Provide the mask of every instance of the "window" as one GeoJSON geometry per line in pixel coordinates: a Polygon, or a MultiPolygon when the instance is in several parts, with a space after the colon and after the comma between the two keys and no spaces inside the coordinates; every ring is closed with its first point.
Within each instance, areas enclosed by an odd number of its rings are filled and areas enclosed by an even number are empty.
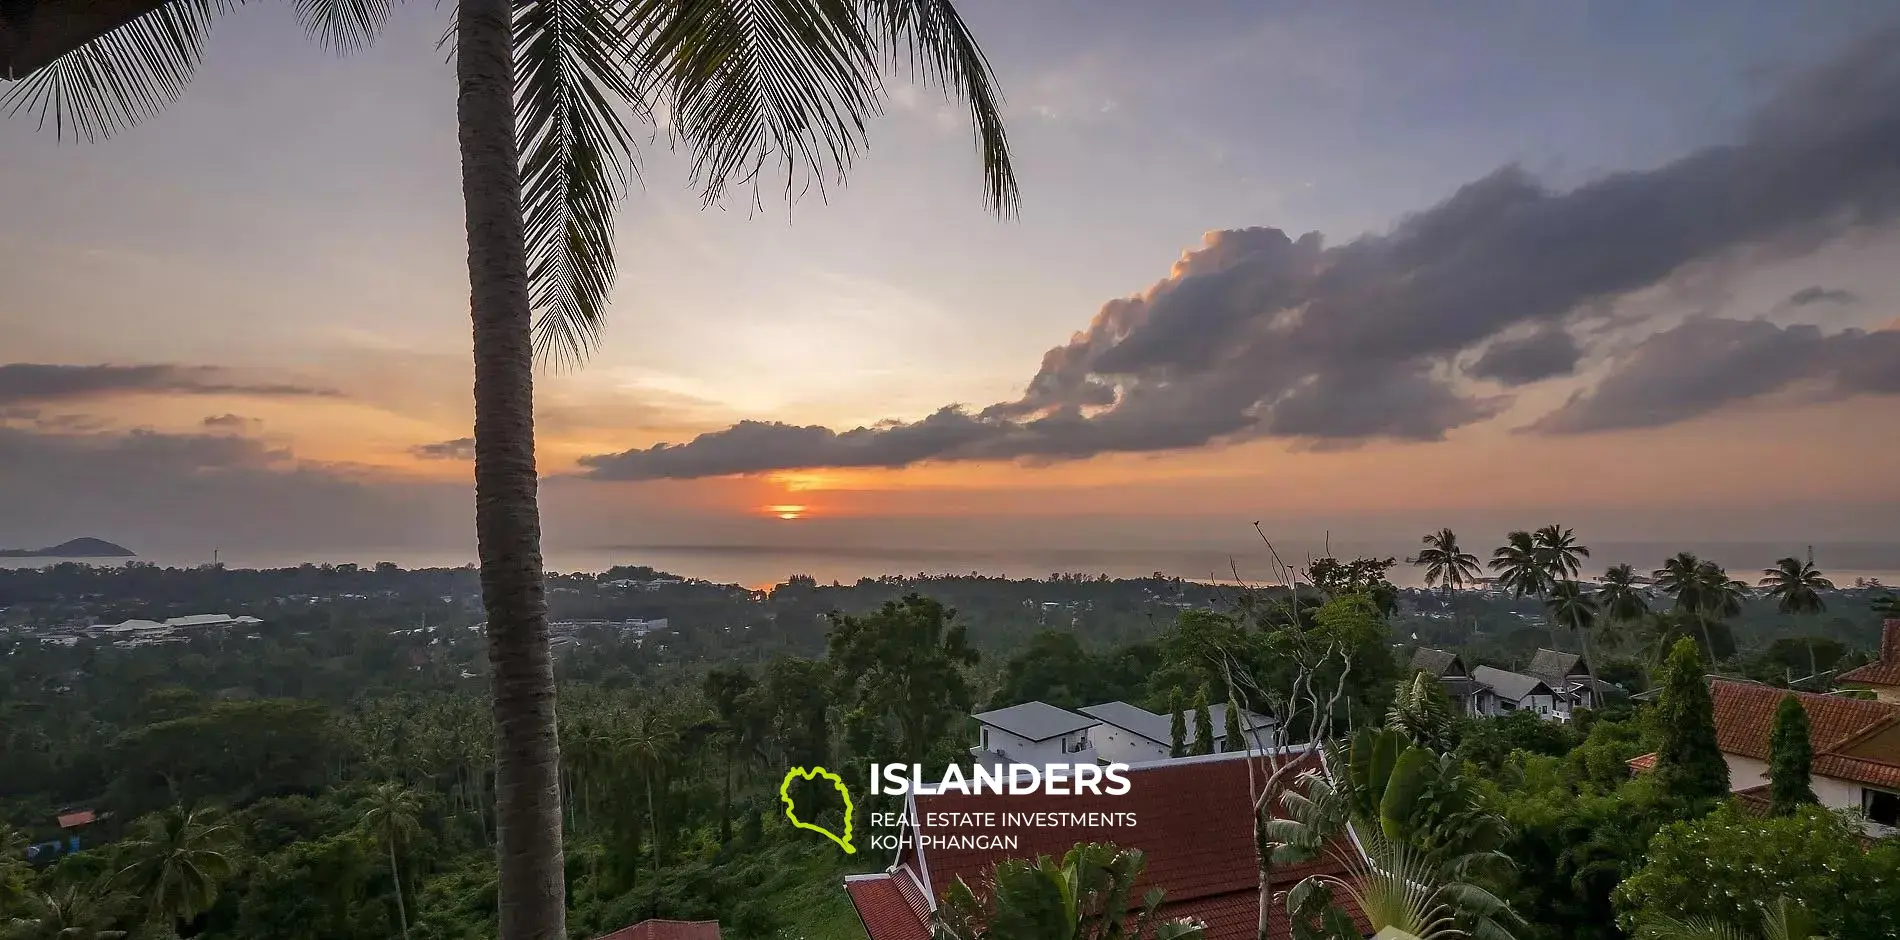
{"type": "Polygon", "coordinates": [[[981,747],[987,751],[989,748],[989,730],[985,728],[981,730],[981,747]]]}
{"type": "Polygon", "coordinates": [[[1900,794],[1863,787],[1863,810],[1869,820],[1891,827],[1900,827],[1900,794]]]}

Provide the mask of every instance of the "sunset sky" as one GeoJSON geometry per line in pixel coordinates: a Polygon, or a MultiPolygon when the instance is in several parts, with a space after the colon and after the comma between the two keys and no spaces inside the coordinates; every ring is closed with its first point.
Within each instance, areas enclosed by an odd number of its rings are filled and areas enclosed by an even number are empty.
{"type": "MultiPolygon", "coordinates": [[[[965,116],[899,80],[848,187],[801,203],[702,209],[681,159],[656,138],[621,217],[620,278],[603,347],[584,369],[541,379],[539,416],[548,544],[1221,545],[1252,530],[1404,538],[1441,525],[1473,527],[1472,541],[1558,518],[1599,539],[1884,540],[1900,529],[1900,36],[1890,3],[1217,3],[1206,0],[958,0],[1001,78],[1024,198],[1019,221],[987,218],[965,116]]],[[[302,37],[286,4],[248,6],[217,24],[206,65],[176,104],[137,128],[97,143],[62,142],[24,115],[0,121],[0,547],[99,535],[149,550],[244,546],[456,549],[471,545],[467,291],[450,66],[437,46],[448,7],[413,3],[371,52],[338,60],[302,37]]]]}

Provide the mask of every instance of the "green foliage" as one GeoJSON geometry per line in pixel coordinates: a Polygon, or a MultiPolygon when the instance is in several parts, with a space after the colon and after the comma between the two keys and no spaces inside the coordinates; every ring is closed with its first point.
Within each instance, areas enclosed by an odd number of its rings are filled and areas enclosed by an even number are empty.
{"type": "Polygon", "coordinates": [[[1728,803],[1704,818],[1667,825],[1649,842],[1646,863],[1613,892],[1618,921],[1627,931],[1657,920],[1703,918],[1730,924],[1756,924],[1782,896],[1815,914],[1822,932],[1835,937],[1894,936],[1900,929],[1900,906],[1894,906],[1895,853],[1865,850],[1853,823],[1815,806],[1800,807],[1790,816],[1761,818],[1728,803]]]}
{"type": "Polygon", "coordinates": [[[1655,772],[1661,785],[1689,803],[1710,802],[1722,799],[1730,792],[1727,765],[1716,741],[1712,701],[1703,668],[1703,662],[1695,644],[1685,639],[1677,642],[1665,666],[1656,714],[1661,736],[1655,772]]]}
{"type": "Polygon", "coordinates": [[[1436,752],[1445,752],[1451,749],[1457,718],[1450,698],[1437,678],[1420,670],[1410,680],[1399,683],[1386,719],[1386,726],[1400,733],[1413,743],[1436,752]]]}
{"type": "Polygon", "coordinates": [[[1242,710],[1236,699],[1230,699],[1224,714],[1223,741],[1225,751],[1246,751],[1251,745],[1247,738],[1240,716],[1242,710]]]}
{"type": "Polygon", "coordinates": [[[1043,630],[1030,637],[1027,647],[1006,662],[1000,684],[990,700],[991,707],[1003,707],[1027,701],[1039,701],[1069,709],[1115,700],[1137,701],[1143,698],[1151,676],[1160,668],[1160,651],[1154,644],[1141,642],[1096,654],[1084,648],[1076,632],[1069,630],[1043,630]]]}
{"type": "Polygon", "coordinates": [[[1520,710],[1494,717],[1466,717],[1459,727],[1457,755],[1463,760],[1471,762],[1487,772],[1496,772],[1515,751],[1556,757],[1567,753],[1577,744],[1577,733],[1571,726],[1543,719],[1531,712],[1520,710]]]}
{"type": "Polygon", "coordinates": [[[1800,805],[1817,803],[1817,799],[1810,785],[1811,768],[1813,755],[1809,724],[1805,710],[1797,696],[1791,694],[1783,697],[1778,706],[1770,735],[1770,750],[1769,765],[1771,812],[1777,816],[1791,815],[1800,805]]]}
{"type": "Polygon", "coordinates": [[[173,808],[139,819],[130,838],[115,847],[121,866],[114,877],[115,884],[139,900],[148,921],[162,927],[189,920],[210,909],[225,882],[237,869],[238,833],[213,810],[173,808]]]}
{"type": "Polygon", "coordinates": [[[942,940],[1199,940],[1205,931],[1201,925],[1184,920],[1161,920],[1155,915],[1164,897],[1161,889],[1151,889],[1137,906],[1131,894],[1146,865],[1140,850],[1122,850],[1110,844],[1091,843],[1074,846],[1058,864],[1046,855],[1033,860],[1013,859],[996,863],[981,897],[959,876],[947,890],[932,930],[942,940]]]}
{"type": "Polygon", "coordinates": [[[1194,708],[1194,739],[1190,753],[1197,755],[1211,754],[1214,750],[1214,729],[1211,715],[1208,688],[1203,686],[1197,691],[1194,708]]]}
{"type": "Polygon", "coordinates": [[[211,801],[237,806],[265,796],[314,791],[322,786],[340,747],[331,711],[319,703],[287,700],[219,701],[186,716],[156,721],[126,732],[113,745],[113,764],[118,768],[110,803],[123,815],[134,816],[179,802],[211,801]]]}
{"type": "Polygon", "coordinates": [[[937,600],[913,594],[885,604],[869,616],[833,614],[828,654],[834,677],[836,702],[843,712],[847,740],[855,752],[901,763],[923,763],[952,727],[960,727],[970,711],[973,696],[964,670],[978,662],[978,653],[968,645],[965,627],[952,624],[955,614],[937,600]]]}

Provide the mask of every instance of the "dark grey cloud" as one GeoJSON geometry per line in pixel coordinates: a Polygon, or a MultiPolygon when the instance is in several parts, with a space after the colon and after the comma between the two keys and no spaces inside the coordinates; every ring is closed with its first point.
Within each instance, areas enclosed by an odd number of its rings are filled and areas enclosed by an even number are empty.
{"type": "Polygon", "coordinates": [[[1867,394],[1900,395],[1900,332],[1848,330],[1828,335],[1812,325],[1779,326],[1763,320],[1698,318],[1650,337],[1620,361],[1595,388],[1577,393],[1563,406],[1525,429],[1554,435],[1664,426],[1700,416],[1730,405],[1794,389],[1804,390],[1810,399],[1829,400],[1867,394]]]}
{"type": "Polygon", "coordinates": [[[1526,336],[1495,340],[1465,372],[1472,377],[1495,381],[1507,386],[1523,385],[1573,373],[1583,353],[1572,334],[1560,325],[1552,324],[1526,336]]]}
{"type": "Polygon", "coordinates": [[[432,443],[421,444],[410,447],[408,452],[412,455],[423,459],[469,461],[474,459],[474,438],[462,438],[432,443]]]}
{"type": "Polygon", "coordinates": [[[251,429],[262,424],[260,420],[246,417],[232,413],[226,413],[221,415],[207,416],[201,422],[201,426],[210,429],[242,431],[251,429]]]}
{"type": "Polygon", "coordinates": [[[1272,227],[1216,231],[1178,261],[1169,275],[1137,296],[1109,301],[1071,342],[1048,351],[1020,399],[972,411],[952,406],[916,423],[889,423],[842,432],[747,422],[686,442],[588,458],[588,475],[611,480],[706,476],[817,466],[895,466],[927,460],[1078,458],[1106,452],[1154,452],[1268,436],[1335,448],[1375,439],[1429,441],[1498,413],[1504,401],[1477,395],[1456,378],[1451,364],[1480,349],[1480,373],[1505,382],[1551,373],[1567,354],[1558,331],[1604,303],[1665,281],[1685,266],[1747,247],[1759,253],[1809,251],[1851,227],[1888,225],[1900,211],[1900,30],[1867,38],[1831,64],[1798,76],[1760,107],[1732,143],[1704,148],[1654,170],[1618,173],[1562,193],[1548,190],[1517,167],[1506,167],[1459,189],[1442,203],[1400,221],[1391,232],[1328,247],[1317,233],[1295,238],[1272,227]]]}
{"type": "Polygon", "coordinates": [[[162,364],[117,365],[113,364],[78,365],[33,363],[0,364],[0,404],[38,403],[127,394],[235,395],[273,397],[338,396],[336,390],[286,383],[240,381],[223,367],[162,364]]]}
{"type": "Polygon", "coordinates": [[[1820,286],[1811,286],[1802,289],[1789,296],[1784,303],[1789,307],[1801,307],[1819,303],[1846,305],[1858,302],[1860,297],[1850,290],[1824,288],[1820,286]]]}

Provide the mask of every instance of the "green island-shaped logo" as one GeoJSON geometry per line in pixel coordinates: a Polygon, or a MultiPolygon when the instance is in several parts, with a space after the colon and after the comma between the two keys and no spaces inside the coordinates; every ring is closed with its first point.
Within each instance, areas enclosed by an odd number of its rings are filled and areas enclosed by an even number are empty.
{"type": "Polygon", "coordinates": [[[840,777],[822,767],[793,767],[786,773],[779,790],[786,816],[796,828],[820,833],[839,845],[848,854],[855,854],[856,848],[851,844],[853,813],[853,804],[847,788],[840,777]],[[830,781],[844,801],[844,832],[842,837],[823,827],[803,821],[797,816],[793,798],[788,791],[794,780],[801,777],[806,780],[822,777],[830,781]]]}

